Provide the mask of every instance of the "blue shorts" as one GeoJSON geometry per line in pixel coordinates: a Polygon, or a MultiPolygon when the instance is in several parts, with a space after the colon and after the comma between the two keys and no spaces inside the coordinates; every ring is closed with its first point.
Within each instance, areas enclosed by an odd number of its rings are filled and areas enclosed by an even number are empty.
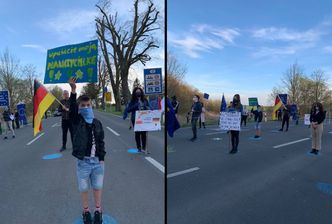
{"type": "Polygon", "coordinates": [[[100,190],[103,188],[104,170],[104,163],[100,163],[98,157],[86,157],[82,160],[77,159],[77,174],[79,189],[80,192],[87,192],[90,187],[90,183],[94,190],[100,190]]]}
{"type": "Polygon", "coordinates": [[[256,130],[260,130],[261,128],[261,122],[256,122],[255,127],[256,130]]]}

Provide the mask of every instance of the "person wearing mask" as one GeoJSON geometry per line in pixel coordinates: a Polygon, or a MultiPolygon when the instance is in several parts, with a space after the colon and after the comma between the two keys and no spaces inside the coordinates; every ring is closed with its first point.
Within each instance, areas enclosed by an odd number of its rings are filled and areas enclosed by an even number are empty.
{"type": "Polygon", "coordinates": [[[20,128],[20,124],[19,119],[19,117],[20,119],[19,114],[17,110],[15,110],[15,115],[14,113],[16,128],[19,129],[20,128]]]}
{"type": "MultiPolygon", "coordinates": [[[[127,109],[128,113],[131,113],[131,119],[132,125],[134,128],[135,123],[136,111],[145,110],[150,110],[150,108],[148,100],[146,99],[142,88],[138,87],[135,87],[132,94],[132,98],[129,104],[127,109]]],[[[135,139],[138,152],[145,152],[146,154],[150,153],[146,147],[147,137],[147,132],[145,131],[136,131],[135,134],[135,139]]]]}
{"type": "Polygon", "coordinates": [[[321,146],[323,130],[323,123],[325,119],[326,115],[326,114],[321,103],[317,102],[313,104],[312,107],[310,115],[310,119],[312,134],[312,150],[310,153],[318,155],[321,149],[321,146]]]}
{"type": "MultiPolygon", "coordinates": [[[[243,107],[240,100],[240,96],[239,94],[235,94],[233,98],[232,103],[229,109],[228,108],[228,112],[238,112],[242,113],[243,111],[243,107]]],[[[230,132],[231,136],[232,149],[231,150],[229,153],[232,154],[234,154],[238,152],[239,139],[239,135],[240,131],[231,130],[230,132]]]]}
{"type": "Polygon", "coordinates": [[[62,115],[61,125],[62,129],[62,146],[60,150],[60,152],[66,150],[67,137],[68,131],[69,130],[71,138],[72,143],[73,141],[73,133],[71,121],[69,115],[70,111],[69,110],[70,105],[69,92],[66,90],[64,90],[63,93],[63,98],[61,101],[62,105],[59,105],[58,110],[62,115]]]}
{"type": "Polygon", "coordinates": [[[288,131],[289,125],[290,114],[289,111],[288,106],[284,106],[283,113],[282,124],[282,128],[278,131],[283,131],[285,123],[286,123],[286,131],[288,131]]]}
{"type": "Polygon", "coordinates": [[[191,121],[193,136],[190,140],[191,141],[195,141],[197,138],[197,123],[199,118],[200,118],[202,111],[202,103],[198,100],[201,98],[197,95],[196,94],[193,98],[193,103],[191,109],[191,121]]]}
{"type": "Polygon", "coordinates": [[[205,115],[206,111],[203,102],[202,104],[202,110],[199,122],[199,127],[201,130],[202,124],[204,129],[206,128],[205,123],[205,115]]]}
{"type": "Polygon", "coordinates": [[[254,119],[256,123],[255,124],[255,130],[256,132],[254,138],[260,138],[261,136],[261,124],[263,117],[263,113],[261,109],[261,107],[260,105],[257,106],[257,110],[254,111],[252,107],[251,113],[255,114],[254,115],[254,119]]]}
{"type": "Polygon", "coordinates": [[[177,100],[176,96],[174,96],[173,95],[171,104],[175,113],[176,119],[178,115],[176,114],[178,114],[179,106],[179,102],[177,100]]]}
{"type": "Polygon", "coordinates": [[[104,163],[104,158],[106,153],[105,149],[104,134],[102,123],[94,117],[91,100],[87,95],[83,95],[76,99],[76,78],[73,77],[68,80],[71,87],[71,93],[69,101],[69,117],[72,123],[73,137],[73,148],[72,155],[77,158],[76,172],[78,181],[78,186],[82,201],[83,210],[82,214],[83,224],[92,224],[92,219],[89,207],[88,192],[91,185],[94,197],[95,207],[93,222],[95,224],[103,224],[102,215],[102,210],[101,206],[104,175],[105,168],[104,163]]]}
{"type": "Polygon", "coordinates": [[[7,107],[6,106],[5,110],[2,115],[3,115],[3,119],[5,123],[6,128],[5,133],[4,139],[8,139],[7,134],[8,136],[8,133],[9,129],[12,133],[12,138],[15,138],[15,134],[12,123],[12,115],[9,108],[7,107]]]}

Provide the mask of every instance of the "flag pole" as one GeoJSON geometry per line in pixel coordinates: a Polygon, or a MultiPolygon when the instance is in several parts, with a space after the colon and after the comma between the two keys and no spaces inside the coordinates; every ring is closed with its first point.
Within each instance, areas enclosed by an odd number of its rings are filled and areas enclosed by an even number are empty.
{"type": "Polygon", "coordinates": [[[61,106],[66,108],[65,104],[64,106],[55,96],[55,99],[61,106]]]}

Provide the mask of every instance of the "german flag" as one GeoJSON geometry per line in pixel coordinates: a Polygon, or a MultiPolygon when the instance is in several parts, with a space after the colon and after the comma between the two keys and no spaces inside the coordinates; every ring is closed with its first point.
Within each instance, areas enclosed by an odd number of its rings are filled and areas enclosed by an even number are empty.
{"type": "Polygon", "coordinates": [[[42,129],[42,122],[41,122],[44,115],[47,110],[52,104],[56,98],[50,93],[48,91],[45,87],[36,80],[34,80],[34,89],[33,106],[34,104],[33,111],[33,122],[34,136],[38,134],[42,129]]]}

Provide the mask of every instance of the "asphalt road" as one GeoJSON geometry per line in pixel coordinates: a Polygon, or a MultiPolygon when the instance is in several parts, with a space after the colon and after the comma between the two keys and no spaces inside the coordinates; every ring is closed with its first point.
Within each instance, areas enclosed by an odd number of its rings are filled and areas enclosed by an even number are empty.
{"type": "MultiPolygon", "coordinates": [[[[67,143],[68,150],[64,151],[62,157],[54,160],[43,160],[42,156],[57,153],[61,145],[61,118],[49,118],[43,121],[43,135],[27,146],[34,138],[32,127],[29,126],[16,130],[16,139],[0,140],[0,223],[17,224],[26,224],[30,223],[47,224],[51,223],[62,224],[71,224],[81,216],[81,202],[76,179],[76,160],[71,154],[71,142],[67,143]]],[[[164,134],[160,132],[150,132],[148,136],[148,147],[152,154],[147,155],[127,153],[127,149],[135,148],[134,132],[129,130],[129,121],[124,121],[120,118],[113,115],[95,111],[96,117],[102,121],[105,133],[105,142],[107,154],[105,158],[105,172],[103,196],[103,211],[114,218],[118,224],[130,224],[134,223],[151,224],[164,223],[164,174],[161,170],[164,163],[164,134]],[[157,166],[153,165],[150,161],[154,162],[157,166]],[[113,132],[107,128],[111,128],[113,132]]],[[[90,208],[94,208],[92,194],[90,194],[90,208]]]]}
{"type": "MultiPolygon", "coordinates": [[[[330,224],[332,219],[332,196],[319,190],[316,184],[321,183],[332,184],[332,125],[326,124],[323,136],[322,153],[318,157],[307,154],[311,149],[310,129],[302,124],[297,126],[292,123],[288,132],[277,132],[281,126],[279,122],[262,123],[263,135],[262,140],[254,140],[250,139],[254,134],[254,123],[250,123],[240,134],[239,154],[229,155],[229,135],[219,130],[217,126],[212,126],[198,131],[198,139],[195,143],[189,141],[192,135],[190,127],[177,130],[174,138],[168,138],[167,159],[167,215],[168,223],[175,224],[212,224],[217,223],[224,224],[330,224]],[[291,145],[286,143],[297,141],[291,145]]],[[[331,193],[332,189],[326,190],[331,193]]]]}

